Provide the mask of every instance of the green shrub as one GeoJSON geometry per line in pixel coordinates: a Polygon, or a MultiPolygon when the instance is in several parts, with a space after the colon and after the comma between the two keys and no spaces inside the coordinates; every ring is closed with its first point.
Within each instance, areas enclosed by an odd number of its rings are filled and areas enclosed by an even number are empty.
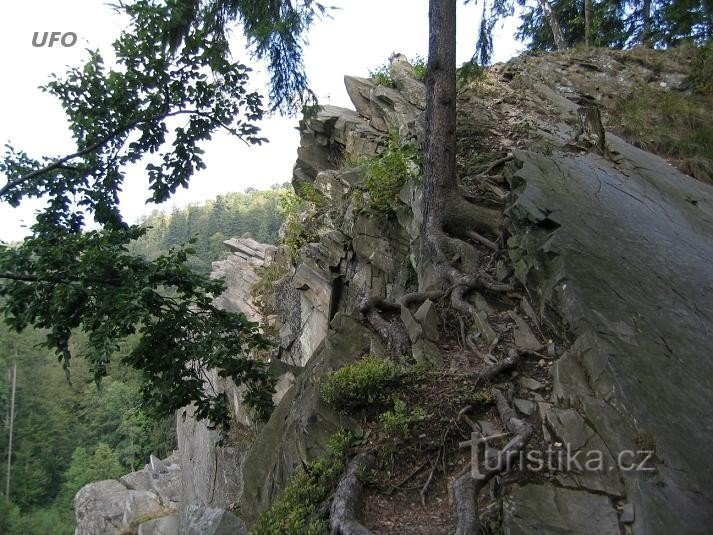
{"type": "Polygon", "coordinates": [[[425,419],[426,413],[422,407],[408,408],[405,402],[399,398],[394,401],[394,409],[383,413],[379,417],[379,421],[382,425],[385,432],[391,437],[405,439],[409,434],[413,425],[425,419]]]}
{"type": "Polygon", "coordinates": [[[397,136],[392,136],[386,149],[381,155],[367,162],[364,186],[369,195],[368,206],[372,209],[386,213],[393,213],[399,202],[398,197],[400,191],[406,181],[411,178],[420,178],[422,171],[422,157],[416,148],[410,145],[401,145],[397,136]]]}
{"type": "Polygon", "coordinates": [[[385,395],[385,388],[395,383],[401,373],[400,367],[396,364],[389,360],[373,356],[367,356],[362,359],[346,366],[321,379],[319,387],[320,393],[325,402],[341,410],[352,410],[383,400],[385,395]]]}
{"type": "Polygon", "coordinates": [[[327,522],[316,515],[317,510],[329,497],[337,485],[346,464],[346,455],[350,446],[354,440],[354,434],[349,431],[342,431],[332,437],[329,442],[330,452],[299,469],[292,477],[285,488],[269,508],[260,515],[256,523],[250,531],[251,535],[313,535],[329,533],[327,522]]]}

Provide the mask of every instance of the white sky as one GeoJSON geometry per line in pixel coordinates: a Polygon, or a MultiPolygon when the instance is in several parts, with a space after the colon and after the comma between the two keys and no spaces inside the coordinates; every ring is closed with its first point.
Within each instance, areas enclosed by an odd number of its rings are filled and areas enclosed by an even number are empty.
{"type": "MultiPolygon", "coordinates": [[[[36,157],[44,155],[63,155],[73,151],[73,145],[62,110],[54,98],[40,91],[37,86],[47,83],[50,72],[63,73],[66,65],[78,65],[86,56],[85,48],[99,49],[108,58],[111,54],[111,43],[120,33],[123,23],[103,0],[25,0],[1,2],[0,12],[0,146],[8,142],[36,157]],[[35,31],[75,32],[79,38],[75,47],[32,47],[32,38],[35,31]]],[[[327,4],[338,6],[330,19],[319,22],[311,29],[305,55],[305,63],[312,87],[322,103],[352,107],[343,85],[343,74],[366,76],[370,70],[384,63],[392,52],[426,56],[428,0],[333,0],[327,4]]],[[[247,147],[240,140],[217,134],[205,147],[207,169],[194,176],[188,189],[179,191],[162,207],[166,209],[212,198],[219,194],[255,187],[261,189],[290,180],[299,140],[295,118],[270,117],[261,123],[262,133],[271,142],[259,147],[247,147]]],[[[130,223],[157,206],[144,204],[149,192],[140,166],[128,173],[121,199],[121,211],[130,223]]],[[[0,240],[17,240],[27,233],[23,225],[31,224],[37,205],[25,201],[19,209],[0,202],[0,240]]],[[[458,6],[458,63],[467,61],[473,53],[481,5],[472,4],[458,6]]],[[[496,28],[494,62],[506,60],[524,48],[513,39],[516,22],[511,20],[496,28]]],[[[235,58],[249,63],[249,58],[239,56],[243,47],[233,46],[235,58]]]]}

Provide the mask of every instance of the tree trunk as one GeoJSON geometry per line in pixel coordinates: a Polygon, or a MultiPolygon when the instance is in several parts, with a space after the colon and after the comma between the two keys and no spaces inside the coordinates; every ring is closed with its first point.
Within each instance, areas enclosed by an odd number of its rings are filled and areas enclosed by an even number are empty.
{"type": "Polygon", "coordinates": [[[447,202],[456,190],[457,185],[456,168],[456,82],[455,78],[456,58],[456,0],[429,0],[429,52],[426,82],[426,130],[424,172],[424,198],[423,221],[421,229],[422,244],[426,245],[430,235],[441,230],[447,202]]]}
{"type": "Polygon", "coordinates": [[[592,46],[592,0],[585,0],[584,4],[585,24],[585,46],[588,48],[592,46]]]}
{"type": "Polygon", "coordinates": [[[554,41],[556,46],[559,51],[566,50],[567,46],[563,36],[561,28],[554,12],[548,0],[537,0],[546,18],[553,33],[554,41]]]}
{"type": "Polygon", "coordinates": [[[642,11],[643,24],[642,31],[642,43],[645,47],[650,48],[651,46],[651,0],[643,0],[642,11]]]}

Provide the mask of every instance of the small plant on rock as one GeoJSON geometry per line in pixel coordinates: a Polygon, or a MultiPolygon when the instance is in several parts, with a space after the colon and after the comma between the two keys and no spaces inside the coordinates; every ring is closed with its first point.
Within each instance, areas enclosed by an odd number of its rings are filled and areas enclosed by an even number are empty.
{"type": "Polygon", "coordinates": [[[400,399],[396,399],[392,410],[382,413],[379,417],[379,421],[382,425],[384,430],[390,437],[403,439],[407,438],[414,424],[425,419],[426,413],[422,407],[408,408],[405,402],[400,399]]]}
{"type": "Polygon", "coordinates": [[[320,208],[318,203],[297,195],[290,191],[281,196],[279,204],[285,219],[282,229],[282,243],[286,248],[293,261],[297,258],[300,248],[307,244],[318,241],[319,237],[317,231],[317,218],[320,208]]]}
{"type": "Polygon", "coordinates": [[[379,156],[367,162],[366,167],[366,175],[364,186],[368,194],[368,205],[371,209],[388,214],[393,213],[399,202],[398,195],[405,182],[411,178],[420,178],[422,171],[422,157],[416,148],[410,145],[402,145],[396,135],[392,135],[385,151],[379,156]]]}
{"type": "Polygon", "coordinates": [[[395,86],[390,70],[390,64],[387,62],[377,68],[369,71],[369,76],[372,81],[377,85],[394,88],[395,86]]]}
{"type": "Polygon", "coordinates": [[[399,366],[390,360],[373,356],[367,356],[362,359],[346,366],[329,375],[321,380],[319,390],[324,401],[338,409],[346,411],[357,409],[382,400],[386,394],[385,389],[395,383],[402,373],[399,366]]]}
{"type": "Polygon", "coordinates": [[[413,72],[413,76],[418,80],[424,82],[426,77],[427,67],[427,62],[424,58],[417,54],[412,63],[413,72]]]}

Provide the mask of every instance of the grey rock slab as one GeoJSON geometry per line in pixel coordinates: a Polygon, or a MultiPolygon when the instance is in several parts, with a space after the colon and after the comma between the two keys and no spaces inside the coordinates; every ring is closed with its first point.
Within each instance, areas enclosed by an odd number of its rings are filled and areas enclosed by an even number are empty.
{"type": "Polygon", "coordinates": [[[440,335],[440,330],[441,318],[437,311],[433,302],[429,299],[426,299],[421,305],[415,313],[414,318],[420,323],[427,338],[434,342],[438,342],[440,335]]]}
{"type": "Polygon", "coordinates": [[[500,433],[496,426],[491,422],[486,420],[480,420],[477,422],[480,427],[483,435],[486,436],[493,436],[500,433]]]}
{"type": "Polygon", "coordinates": [[[421,338],[412,345],[412,354],[417,363],[421,364],[425,364],[439,368],[443,365],[443,357],[439,348],[436,344],[425,338],[421,338]]]}
{"type": "Polygon", "coordinates": [[[202,504],[191,504],[182,511],[179,531],[180,535],[248,535],[248,530],[246,524],[238,517],[229,511],[219,508],[215,508],[207,507],[202,504]]]}
{"type": "Polygon", "coordinates": [[[542,345],[533,334],[528,324],[524,320],[523,318],[513,311],[510,311],[510,316],[515,323],[513,330],[514,341],[517,348],[528,350],[537,351],[541,349],[542,345]]]}
{"type": "Polygon", "coordinates": [[[572,534],[581,535],[619,535],[619,525],[616,511],[608,498],[602,495],[559,488],[549,485],[538,485],[532,484],[515,489],[511,495],[505,497],[503,507],[503,534],[510,535],[572,534]]]}
{"type": "Polygon", "coordinates": [[[408,308],[402,305],[401,310],[401,320],[406,328],[410,339],[413,344],[422,337],[423,331],[422,325],[417,321],[414,316],[408,308]]]}
{"type": "Polygon", "coordinates": [[[168,515],[163,517],[150,520],[142,523],[138,526],[137,535],[178,535],[179,531],[179,519],[178,515],[168,515]]]}
{"type": "Polygon", "coordinates": [[[632,524],[635,520],[635,511],[633,503],[625,503],[622,508],[620,515],[620,521],[625,524],[632,524]]]}
{"type": "Polygon", "coordinates": [[[414,77],[413,71],[413,67],[405,56],[401,54],[394,54],[390,59],[390,73],[396,87],[407,100],[413,105],[421,110],[425,110],[426,96],[425,84],[414,77]]]}
{"type": "Polygon", "coordinates": [[[522,376],[518,378],[519,385],[523,388],[534,391],[542,389],[545,385],[539,381],[533,378],[525,376],[522,376]]]}
{"type": "Polygon", "coordinates": [[[607,132],[607,140],[613,161],[591,153],[542,155],[514,150],[518,168],[512,180],[514,202],[508,210],[512,237],[508,241],[517,276],[541,301],[532,305],[541,310],[552,307],[566,322],[577,347],[571,348],[555,363],[553,395],[561,402],[581,407],[615,457],[629,428],[653,438],[659,460],[656,482],[645,481],[644,474],[630,473],[624,478],[627,495],[637,508],[634,528],[649,532],[705,532],[713,522],[713,468],[706,448],[691,446],[710,443],[713,438],[713,359],[709,358],[713,326],[713,187],[682,174],[662,159],[638,149],[607,132]],[[583,403],[588,396],[610,405],[612,410],[602,409],[601,403],[583,403]]]}
{"type": "Polygon", "coordinates": [[[527,416],[532,415],[535,409],[535,403],[529,400],[521,399],[517,398],[512,401],[514,405],[518,411],[527,416]]]}
{"type": "Polygon", "coordinates": [[[298,468],[327,452],[327,444],[334,433],[343,429],[355,429],[356,423],[347,416],[339,413],[322,401],[318,386],[319,378],[356,360],[369,350],[373,339],[379,338],[356,320],[338,312],[331,323],[329,332],[292,387],[284,396],[248,451],[243,468],[244,489],[238,502],[241,517],[250,522],[254,522],[258,515],[269,506],[298,468]]]}

